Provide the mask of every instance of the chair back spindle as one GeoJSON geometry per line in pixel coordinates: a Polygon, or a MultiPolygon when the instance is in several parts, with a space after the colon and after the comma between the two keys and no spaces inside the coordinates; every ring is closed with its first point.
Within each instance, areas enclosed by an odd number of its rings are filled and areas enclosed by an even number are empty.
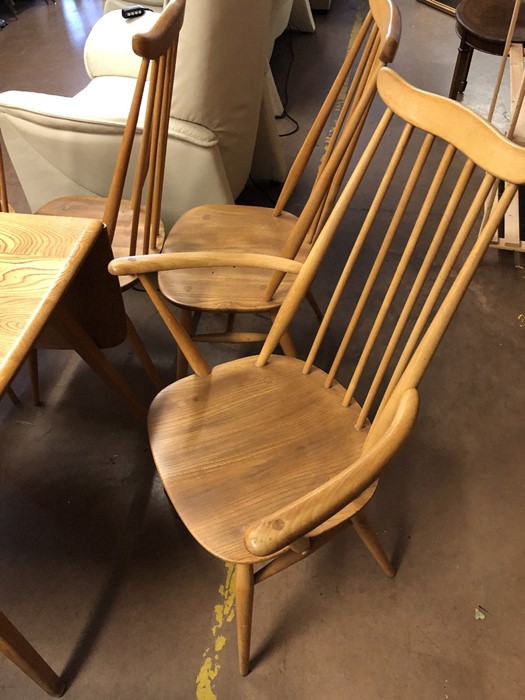
{"type": "MultiPolygon", "coordinates": [[[[397,6],[389,0],[370,0],[370,10],[347,55],[328,95],[290,170],[274,210],[275,217],[282,213],[290,196],[302,175],[346,81],[350,81],[348,90],[329,141],[328,147],[321,161],[314,184],[307,202],[281,251],[281,256],[292,258],[296,256],[305,240],[313,242],[320,227],[326,220],[333,206],[354,152],[376,92],[376,79],[378,71],[393,60],[397,51],[401,29],[401,20],[397,6]]],[[[284,277],[283,273],[274,273],[264,294],[264,300],[271,300],[284,277]]]]}
{"type": "Polygon", "coordinates": [[[133,50],[142,59],[128,119],[126,124],[114,174],[107,200],[104,217],[112,241],[115,234],[126,178],[130,163],[136,134],[142,132],[139,152],[133,180],[131,199],[132,218],[129,239],[129,255],[142,254],[161,249],[162,241],[158,240],[161,227],[160,215],[165,166],[169,120],[179,33],[183,22],[185,0],[174,0],[163,12],[150,32],[133,36],[132,44],[133,50]],[[147,88],[147,96],[142,129],[139,128],[141,105],[147,88]],[[140,211],[145,201],[144,214],[140,211]],[[142,232],[142,242],[138,240],[142,232]]]}
{"type": "Polygon", "coordinates": [[[347,210],[366,212],[354,240],[305,363],[303,373],[309,373],[315,365],[324,366],[323,346],[333,346],[335,334],[340,336],[331,362],[326,362],[326,388],[339,381],[346,387],[343,406],[357,400],[361,407],[355,427],[360,430],[385,408],[399,387],[416,387],[475,270],[474,258],[479,262],[515,191],[525,177],[525,152],[479,118],[455,103],[415,89],[386,67],[379,73],[379,92],[387,107],[280,310],[256,364],[265,365],[317,272],[321,261],[347,210]],[[481,218],[486,197],[497,178],[509,183],[478,237],[474,229],[481,218]],[[373,186],[367,178],[382,165],[386,164],[373,186]],[[367,270],[364,281],[356,288],[363,271],[367,270]]]}

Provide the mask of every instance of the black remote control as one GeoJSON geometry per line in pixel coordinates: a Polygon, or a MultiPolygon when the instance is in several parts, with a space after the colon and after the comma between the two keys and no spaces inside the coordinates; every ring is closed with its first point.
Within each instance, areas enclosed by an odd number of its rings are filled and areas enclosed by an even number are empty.
{"type": "Polygon", "coordinates": [[[146,8],[142,6],[137,5],[133,6],[121,10],[122,17],[126,19],[130,19],[144,15],[147,10],[151,11],[151,8],[146,8]]]}

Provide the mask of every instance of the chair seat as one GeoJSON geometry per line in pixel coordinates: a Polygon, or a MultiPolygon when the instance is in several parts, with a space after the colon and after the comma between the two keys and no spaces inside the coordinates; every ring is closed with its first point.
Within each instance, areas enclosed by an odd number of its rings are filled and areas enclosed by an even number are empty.
{"type": "MultiPolygon", "coordinates": [[[[186,252],[219,250],[225,252],[236,251],[279,255],[286,240],[297,219],[294,215],[284,212],[276,218],[271,208],[236,205],[204,205],[186,212],[171,230],[164,247],[163,252],[186,252]]],[[[159,285],[163,294],[174,303],[181,307],[200,311],[249,313],[269,311],[279,307],[295,276],[291,275],[286,276],[273,299],[269,302],[263,301],[263,294],[272,275],[272,271],[249,268],[205,268],[159,272],[159,285]]],[[[301,262],[305,259],[310,247],[305,243],[295,258],[301,262]]]]}
{"type": "MultiPolygon", "coordinates": [[[[95,196],[66,196],[52,200],[40,208],[36,213],[41,214],[59,216],[70,216],[95,219],[103,221],[107,198],[95,196]]],[[[130,233],[133,213],[130,200],[122,200],[120,204],[119,213],[112,245],[113,256],[116,257],[129,255],[130,243],[130,233]]],[[[155,247],[149,252],[160,252],[165,236],[164,226],[161,221],[159,233],[155,247]]],[[[142,238],[142,227],[144,219],[145,207],[142,207],[139,222],[139,229],[137,249],[137,253],[143,253],[140,249],[142,238]]],[[[136,278],[131,276],[127,276],[119,278],[121,288],[125,288],[134,282],[136,278]]]]}
{"type": "MultiPolygon", "coordinates": [[[[254,563],[265,560],[248,553],[243,540],[246,526],[295,500],[337,474],[360,456],[368,429],[357,431],[353,426],[359,410],[357,402],[347,408],[342,406],[343,388],[336,383],[331,389],[324,388],[325,373],[317,368],[303,376],[301,360],[283,356],[272,356],[270,363],[262,368],[255,367],[255,357],[244,358],[215,367],[210,375],[203,377],[193,375],[176,382],[157,395],[150,408],[148,420],[152,452],[167,493],[178,513],[194,537],[211,553],[224,560],[237,563],[254,563]],[[228,416],[228,436],[224,435],[226,411],[228,416]]],[[[375,491],[377,481],[342,511],[311,533],[315,536],[352,516],[366,504],[375,491]]]]}
{"type": "MultiPolygon", "coordinates": [[[[480,50],[498,55],[502,54],[505,43],[514,5],[514,0],[462,0],[456,10],[456,27],[458,35],[466,40],[469,45],[480,50]]],[[[516,43],[525,43],[525,8],[521,7],[513,40],[516,43]]]]}

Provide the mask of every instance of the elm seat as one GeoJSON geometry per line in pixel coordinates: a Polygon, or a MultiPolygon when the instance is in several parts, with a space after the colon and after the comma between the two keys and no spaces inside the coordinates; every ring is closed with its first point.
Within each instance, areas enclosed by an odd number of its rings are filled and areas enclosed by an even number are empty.
{"type": "MultiPolygon", "coordinates": [[[[462,0],[456,10],[456,31],[460,39],[460,44],[450,90],[449,97],[453,99],[457,98],[458,93],[463,93],[467,84],[467,77],[474,49],[487,53],[502,56],[514,5],[514,0],[462,0]]],[[[513,39],[514,43],[525,44],[525,9],[521,6],[513,39]]]]}

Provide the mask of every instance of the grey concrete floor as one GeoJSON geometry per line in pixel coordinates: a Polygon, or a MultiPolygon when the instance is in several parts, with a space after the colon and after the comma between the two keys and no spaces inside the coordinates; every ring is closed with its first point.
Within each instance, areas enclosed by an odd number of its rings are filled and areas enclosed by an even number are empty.
{"type": "MultiPolygon", "coordinates": [[[[524,565],[523,510],[525,504],[523,354],[525,342],[525,272],[516,258],[490,249],[421,387],[421,411],[413,435],[384,476],[368,513],[397,569],[396,579],[386,579],[350,530],[312,557],[256,589],[251,674],[241,679],[237,673],[235,633],[227,567],[207,554],[189,535],[166,499],[149,453],[146,432],[96,377],[70,352],[41,352],[43,408],[32,407],[26,371],[20,371],[14,386],[22,401],[14,407],[5,397],[0,404],[1,423],[0,518],[0,606],[68,684],[67,697],[82,700],[127,698],[224,700],[274,698],[383,700],[514,700],[525,697],[524,565]],[[202,670],[208,662],[218,672],[210,686],[202,670]],[[485,620],[475,619],[475,608],[486,609],[485,620]]],[[[85,36],[102,11],[99,1],[58,0],[56,5],[19,0],[19,18],[0,33],[0,90],[20,88],[71,95],[87,83],[81,52],[85,36]]],[[[316,35],[292,35],[294,58],[289,84],[288,110],[300,122],[301,132],[282,141],[290,161],[344,52],[356,7],[352,0],[334,0],[330,12],[318,15],[316,35]]],[[[400,0],[404,33],[395,68],[416,86],[447,94],[457,47],[453,18],[412,0],[400,0]]],[[[174,377],[174,347],[143,293],[129,291],[125,302],[167,382],[174,377]]],[[[476,54],[464,100],[479,110],[487,107],[498,60],[476,54]]],[[[45,695],[10,662],[0,657],[0,698],[27,700],[45,695]]],[[[153,393],[129,349],[122,345],[110,355],[147,401],[153,393]]],[[[281,89],[290,55],[290,38],[279,39],[272,64],[281,89]]],[[[246,350],[233,346],[209,350],[213,362],[236,356],[246,350]]],[[[22,212],[26,204],[11,169],[8,182],[16,208],[22,212]]],[[[300,189],[290,207],[298,211],[305,198],[300,189]]],[[[242,201],[253,201],[262,195],[250,187],[242,201]]],[[[306,312],[297,325],[312,323],[306,312]]],[[[5,2],[0,11],[11,20],[5,2]]],[[[505,102],[498,111],[505,122],[505,102]]]]}

